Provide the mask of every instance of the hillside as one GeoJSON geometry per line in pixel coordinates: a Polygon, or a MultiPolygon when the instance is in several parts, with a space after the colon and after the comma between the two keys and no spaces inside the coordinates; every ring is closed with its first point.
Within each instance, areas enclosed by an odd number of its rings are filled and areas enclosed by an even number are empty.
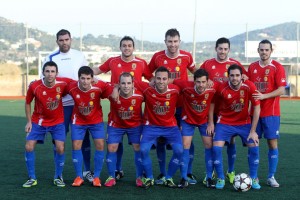
{"type": "MultiPolygon", "coordinates": [[[[25,24],[21,23],[17,23],[7,19],[0,17],[0,63],[13,62],[21,64],[24,63],[26,44],[25,46],[26,31],[25,24]]],[[[277,40],[296,40],[297,22],[290,22],[248,32],[248,36],[249,40],[260,40],[264,39],[277,40]]],[[[29,57],[32,58],[31,62],[37,57],[39,51],[53,51],[56,47],[55,36],[40,30],[32,28],[28,28],[29,48],[29,57]]],[[[113,35],[104,36],[104,35],[95,36],[91,34],[86,34],[82,39],[84,51],[97,51],[102,48],[111,50],[112,51],[119,51],[119,42],[121,37],[113,35]]],[[[231,44],[231,56],[245,63],[244,48],[244,42],[246,38],[246,33],[242,33],[230,38],[231,44]]],[[[215,47],[215,41],[209,41],[205,42],[198,42],[196,45],[196,62],[199,63],[211,57],[215,56],[214,45],[215,47]]],[[[163,43],[156,43],[148,41],[143,41],[143,45],[144,51],[155,51],[166,48],[163,43]]],[[[181,42],[181,48],[191,52],[193,48],[193,43],[187,43],[181,42]]],[[[73,42],[72,44],[73,48],[79,49],[79,44],[80,38],[73,37],[73,42]]],[[[140,51],[141,41],[134,38],[136,43],[136,51],[140,51]]],[[[285,62],[292,62],[288,58],[285,62]]]]}

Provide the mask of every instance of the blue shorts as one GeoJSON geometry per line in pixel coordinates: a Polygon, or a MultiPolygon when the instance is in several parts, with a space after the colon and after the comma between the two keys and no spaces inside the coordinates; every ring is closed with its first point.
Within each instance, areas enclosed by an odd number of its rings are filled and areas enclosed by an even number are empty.
{"type": "Polygon", "coordinates": [[[182,136],[193,136],[195,131],[195,128],[198,127],[199,132],[201,136],[212,137],[212,136],[206,134],[207,124],[208,123],[206,123],[199,125],[193,125],[188,123],[183,120],[181,122],[182,129],[181,133],[182,131],[182,136]]]}
{"type": "Polygon", "coordinates": [[[107,144],[120,143],[122,143],[124,134],[127,134],[129,144],[140,144],[140,139],[142,131],[142,126],[139,126],[131,128],[114,128],[116,127],[107,126],[107,144]]]}
{"type": "Polygon", "coordinates": [[[65,132],[68,133],[69,131],[69,127],[71,123],[71,118],[73,110],[73,107],[75,106],[63,106],[64,118],[65,132]]]}
{"type": "Polygon", "coordinates": [[[251,128],[251,124],[242,125],[238,125],[232,126],[233,125],[228,125],[217,123],[215,130],[215,134],[213,138],[213,142],[218,141],[224,141],[228,143],[230,143],[231,138],[235,136],[240,136],[241,140],[242,138],[243,145],[255,143],[254,142],[251,138],[248,142],[247,139],[248,138],[251,128]]]}
{"type": "Polygon", "coordinates": [[[85,135],[88,129],[91,135],[92,135],[93,139],[105,139],[104,123],[102,121],[101,123],[88,125],[81,125],[71,124],[71,136],[72,140],[83,140],[85,135]]]}
{"type": "Polygon", "coordinates": [[[141,143],[150,143],[156,145],[157,143],[157,138],[161,137],[161,136],[165,138],[166,140],[166,144],[181,144],[182,146],[182,137],[179,129],[178,126],[174,126],[170,127],[159,126],[145,125],[143,128],[141,139],[141,143]]]}
{"type": "Polygon", "coordinates": [[[53,141],[54,140],[56,140],[64,142],[66,138],[64,122],[53,126],[41,126],[35,123],[32,123],[32,128],[31,132],[27,134],[26,139],[27,140],[32,140],[39,141],[37,142],[43,144],[44,142],[45,137],[48,132],[51,133],[53,141]]]}
{"type": "Polygon", "coordinates": [[[260,139],[264,134],[264,138],[269,139],[278,139],[279,137],[280,120],[280,116],[268,116],[270,117],[265,117],[259,118],[258,124],[256,130],[257,133],[260,139]]]}

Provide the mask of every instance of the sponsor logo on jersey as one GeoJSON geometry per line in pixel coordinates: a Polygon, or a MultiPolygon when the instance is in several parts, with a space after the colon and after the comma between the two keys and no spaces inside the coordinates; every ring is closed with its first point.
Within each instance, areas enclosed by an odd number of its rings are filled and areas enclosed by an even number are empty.
{"type": "Polygon", "coordinates": [[[46,104],[46,105],[49,110],[56,110],[54,109],[58,108],[60,100],[57,99],[53,100],[52,99],[52,98],[47,99],[51,101],[48,101],[46,104]]]}
{"type": "Polygon", "coordinates": [[[89,115],[92,111],[94,107],[93,105],[90,105],[86,106],[78,106],[79,113],[85,116],[89,115]]]}
{"type": "Polygon", "coordinates": [[[169,107],[169,102],[165,102],[164,105],[160,105],[162,104],[159,102],[155,102],[157,103],[153,106],[153,110],[155,114],[160,115],[165,115],[169,112],[170,106],[169,107]]]}

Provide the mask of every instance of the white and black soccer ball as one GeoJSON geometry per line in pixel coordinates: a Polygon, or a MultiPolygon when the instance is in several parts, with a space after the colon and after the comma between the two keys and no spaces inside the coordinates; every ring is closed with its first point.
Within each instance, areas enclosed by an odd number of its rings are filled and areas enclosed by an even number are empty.
{"type": "Polygon", "coordinates": [[[251,188],[252,184],[252,180],[248,174],[244,173],[239,173],[241,174],[237,174],[234,178],[233,187],[236,188],[234,189],[238,191],[245,192],[247,191],[251,188]]]}

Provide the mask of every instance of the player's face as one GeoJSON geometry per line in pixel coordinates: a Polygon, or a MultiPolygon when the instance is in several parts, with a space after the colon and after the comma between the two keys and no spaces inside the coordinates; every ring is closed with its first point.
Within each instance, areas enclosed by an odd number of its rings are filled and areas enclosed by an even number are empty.
{"type": "Polygon", "coordinates": [[[93,79],[91,75],[89,74],[90,75],[85,74],[81,74],[79,78],[79,86],[81,90],[86,91],[90,89],[91,87],[91,83],[93,79]]]}
{"type": "Polygon", "coordinates": [[[226,61],[228,57],[228,54],[230,50],[229,45],[228,43],[221,43],[223,44],[218,44],[218,46],[219,47],[215,48],[217,55],[217,57],[218,61],[226,61]]]}
{"type": "Polygon", "coordinates": [[[168,80],[169,82],[168,73],[166,72],[157,72],[155,75],[155,86],[157,91],[161,93],[165,92],[167,90],[168,80]]]}
{"type": "Polygon", "coordinates": [[[175,37],[167,36],[165,40],[165,43],[167,47],[167,51],[172,55],[173,54],[177,54],[179,49],[180,44],[180,40],[179,36],[173,36],[175,37]]]}
{"type": "Polygon", "coordinates": [[[132,78],[130,77],[126,77],[122,76],[120,79],[119,88],[120,86],[120,95],[124,97],[128,97],[132,95],[132,93],[134,85],[132,81],[132,78]]]}
{"type": "Polygon", "coordinates": [[[71,46],[71,44],[72,40],[68,34],[64,34],[66,35],[61,35],[59,36],[57,42],[56,40],[58,47],[59,45],[59,50],[64,53],[68,52],[70,50],[71,46]]]}
{"type": "Polygon", "coordinates": [[[122,56],[126,58],[131,57],[133,54],[134,49],[133,42],[129,40],[125,40],[123,41],[122,41],[120,49],[122,53],[122,56]]]}
{"type": "Polygon", "coordinates": [[[242,78],[240,70],[236,69],[232,70],[230,70],[229,79],[230,84],[232,88],[236,89],[240,89],[239,88],[241,84],[242,78]]]}
{"type": "Polygon", "coordinates": [[[270,59],[271,53],[272,53],[271,46],[270,44],[261,43],[259,46],[258,51],[260,58],[262,61],[266,61],[270,59]]]}
{"type": "Polygon", "coordinates": [[[48,66],[46,67],[45,68],[43,73],[44,77],[44,83],[47,85],[51,85],[55,83],[55,79],[58,73],[55,66],[48,66]]]}
{"type": "Polygon", "coordinates": [[[199,93],[203,93],[206,89],[208,85],[208,82],[206,76],[201,76],[203,77],[196,78],[196,81],[195,79],[194,83],[196,87],[197,92],[199,93]]]}

